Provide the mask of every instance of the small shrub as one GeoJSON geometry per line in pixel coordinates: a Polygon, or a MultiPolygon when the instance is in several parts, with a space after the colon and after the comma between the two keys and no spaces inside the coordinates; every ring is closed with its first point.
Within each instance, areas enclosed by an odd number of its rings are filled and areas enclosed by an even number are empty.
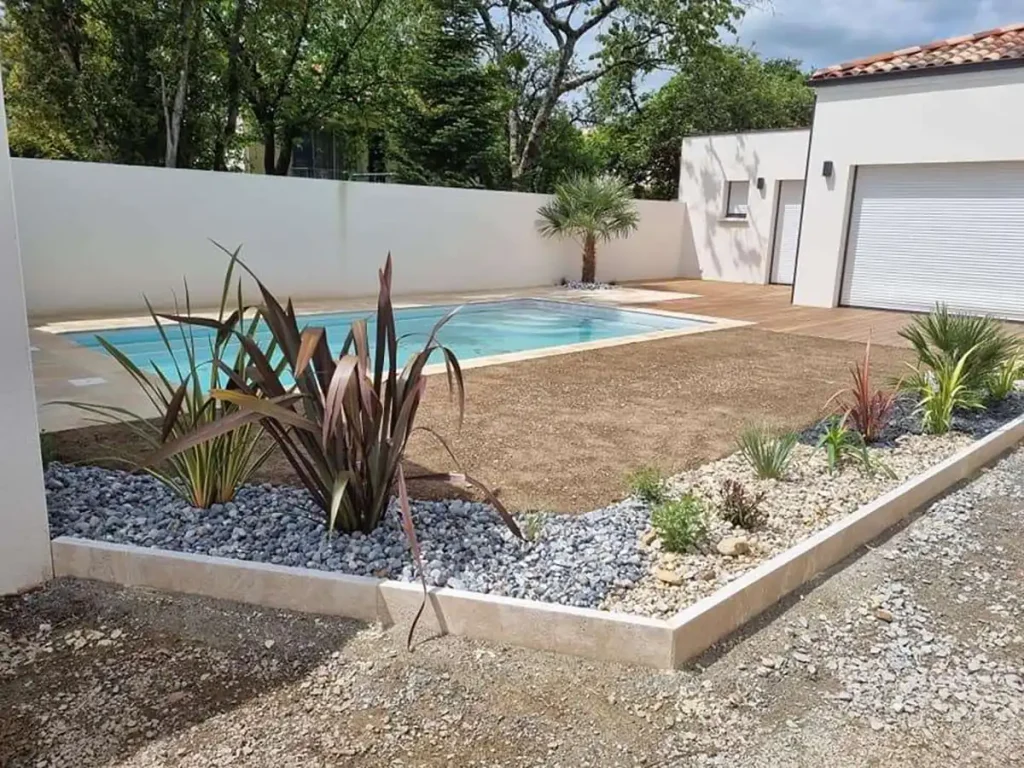
{"type": "Polygon", "coordinates": [[[46,431],[41,431],[39,436],[40,448],[42,463],[44,469],[50,465],[54,461],[58,459],[54,436],[46,431]]]}
{"type": "Polygon", "coordinates": [[[681,498],[664,501],[656,506],[652,512],[651,523],[661,539],[665,550],[672,552],[683,552],[704,539],[707,533],[707,525],[704,503],[690,493],[681,498]]]}
{"type": "Polygon", "coordinates": [[[794,433],[777,434],[767,427],[756,426],[745,429],[741,434],[739,440],[739,452],[744,459],[754,470],[760,479],[781,479],[789,465],[792,451],[797,441],[797,437],[794,433]]]}
{"type": "Polygon", "coordinates": [[[899,383],[892,390],[874,389],[871,382],[870,354],[871,342],[869,337],[862,362],[854,364],[851,368],[852,385],[834,394],[826,404],[826,408],[835,403],[845,419],[849,420],[868,444],[877,440],[891,417],[899,389],[899,383]]]}
{"type": "MultiPolygon", "coordinates": [[[[1016,355],[1020,349],[1020,341],[1006,331],[998,320],[990,317],[980,317],[950,312],[945,305],[939,304],[929,315],[915,318],[910,325],[900,331],[900,335],[912,344],[918,359],[914,370],[929,369],[937,373],[940,367],[949,372],[956,368],[959,361],[964,360],[959,383],[979,397],[986,396],[988,384],[1007,359],[1016,355]]],[[[910,387],[917,390],[920,381],[910,387]]]]}
{"type": "Polygon", "coordinates": [[[650,505],[655,505],[664,501],[667,496],[664,477],[656,467],[645,466],[637,469],[628,475],[627,480],[631,494],[650,505]]]}
{"type": "Polygon", "coordinates": [[[957,409],[980,409],[984,407],[982,399],[977,389],[968,386],[965,372],[968,361],[977,348],[971,348],[955,362],[944,359],[937,360],[935,368],[927,369],[920,367],[912,368],[913,373],[909,380],[918,397],[918,405],[915,412],[920,415],[923,429],[931,434],[945,434],[951,429],[953,416],[957,409]]]}
{"type": "Polygon", "coordinates": [[[527,541],[532,543],[538,541],[543,534],[545,523],[545,518],[543,514],[539,512],[531,512],[526,515],[522,532],[524,537],[527,541]]]}
{"type": "Polygon", "coordinates": [[[766,522],[766,516],[760,506],[767,494],[763,491],[755,493],[750,493],[739,480],[727,479],[721,483],[721,515],[724,520],[735,526],[751,531],[761,527],[766,522]]]}
{"type": "Polygon", "coordinates": [[[987,387],[990,399],[994,401],[1003,400],[1015,391],[1017,382],[1024,378],[1024,356],[1016,355],[1004,361],[998,370],[989,380],[987,387]]]}
{"type": "Polygon", "coordinates": [[[845,418],[833,417],[828,423],[825,431],[818,443],[818,447],[825,447],[829,470],[833,474],[849,463],[857,464],[862,470],[872,474],[879,470],[893,478],[896,474],[884,463],[871,457],[862,435],[847,426],[845,418]]]}
{"type": "Polygon", "coordinates": [[[826,450],[828,466],[830,473],[835,473],[853,456],[861,454],[865,451],[863,439],[860,434],[848,428],[845,417],[833,417],[827,422],[826,429],[818,443],[818,447],[822,447],[826,450]]]}

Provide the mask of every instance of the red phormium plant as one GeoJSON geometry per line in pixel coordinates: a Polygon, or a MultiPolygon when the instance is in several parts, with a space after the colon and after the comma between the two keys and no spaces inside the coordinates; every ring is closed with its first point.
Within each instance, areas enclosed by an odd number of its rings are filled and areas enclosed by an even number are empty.
{"type": "Polygon", "coordinates": [[[837,410],[843,415],[862,436],[867,444],[876,441],[891,417],[898,393],[898,386],[891,390],[873,389],[871,382],[870,355],[871,344],[870,335],[866,345],[863,362],[854,364],[850,369],[852,380],[852,386],[841,390],[833,395],[826,404],[826,408],[835,405],[837,410]]]}

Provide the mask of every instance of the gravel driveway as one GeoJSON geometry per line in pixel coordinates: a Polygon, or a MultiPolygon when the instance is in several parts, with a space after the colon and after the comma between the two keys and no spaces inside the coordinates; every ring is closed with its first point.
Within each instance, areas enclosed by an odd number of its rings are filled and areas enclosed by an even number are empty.
{"type": "Polygon", "coordinates": [[[68,581],[0,604],[0,766],[491,766],[599,767],[624,766],[1003,766],[1024,764],[1022,582],[1024,578],[1024,451],[1019,451],[835,573],[686,670],[660,673],[442,637],[421,643],[411,655],[402,649],[403,627],[388,632],[352,622],[262,610],[232,604],[68,581]]]}

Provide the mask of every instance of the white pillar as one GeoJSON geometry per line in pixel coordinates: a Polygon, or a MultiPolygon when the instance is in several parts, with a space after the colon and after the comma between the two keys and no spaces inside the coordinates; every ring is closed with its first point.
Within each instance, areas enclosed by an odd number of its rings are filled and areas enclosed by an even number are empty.
{"type": "MultiPolygon", "coordinates": [[[[0,359],[3,363],[0,373],[0,594],[12,593],[41,584],[53,576],[43,482],[23,280],[18,240],[2,84],[0,80],[0,359]]],[[[56,217],[53,226],[61,226],[56,217]]]]}

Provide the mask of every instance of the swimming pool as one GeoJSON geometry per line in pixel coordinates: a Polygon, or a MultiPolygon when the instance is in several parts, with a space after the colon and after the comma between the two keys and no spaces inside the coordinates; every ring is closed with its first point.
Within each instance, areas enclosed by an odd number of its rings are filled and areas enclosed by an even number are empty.
{"type": "MultiPolygon", "coordinates": [[[[439,333],[440,341],[453,350],[461,362],[480,357],[543,349],[596,341],[632,337],[659,331],[685,330],[712,325],[709,321],[615,308],[540,299],[513,299],[464,304],[439,333]]],[[[95,338],[101,336],[116,347],[144,371],[156,366],[172,381],[179,381],[174,358],[185,365],[185,343],[178,328],[167,327],[175,354],[169,353],[154,326],[65,333],[76,344],[106,353],[95,338]]],[[[399,338],[399,366],[403,365],[409,354],[422,346],[435,323],[457,305],[399,308],[395,310],[396,327],[399,338]]],[[[360,318],[369,318],[369,339],[375,338],[375,324],[371,310],[301,315],[306,325],[325,327],[333,352],[337,354],[352,322],[360,318]]],[[[213,330],[193,326],[197,350],[205,350],[213,330]]],[[[263,348],[270,340],[269,330],[262,328],[257,331],[257,341],[263,348]]]]}

